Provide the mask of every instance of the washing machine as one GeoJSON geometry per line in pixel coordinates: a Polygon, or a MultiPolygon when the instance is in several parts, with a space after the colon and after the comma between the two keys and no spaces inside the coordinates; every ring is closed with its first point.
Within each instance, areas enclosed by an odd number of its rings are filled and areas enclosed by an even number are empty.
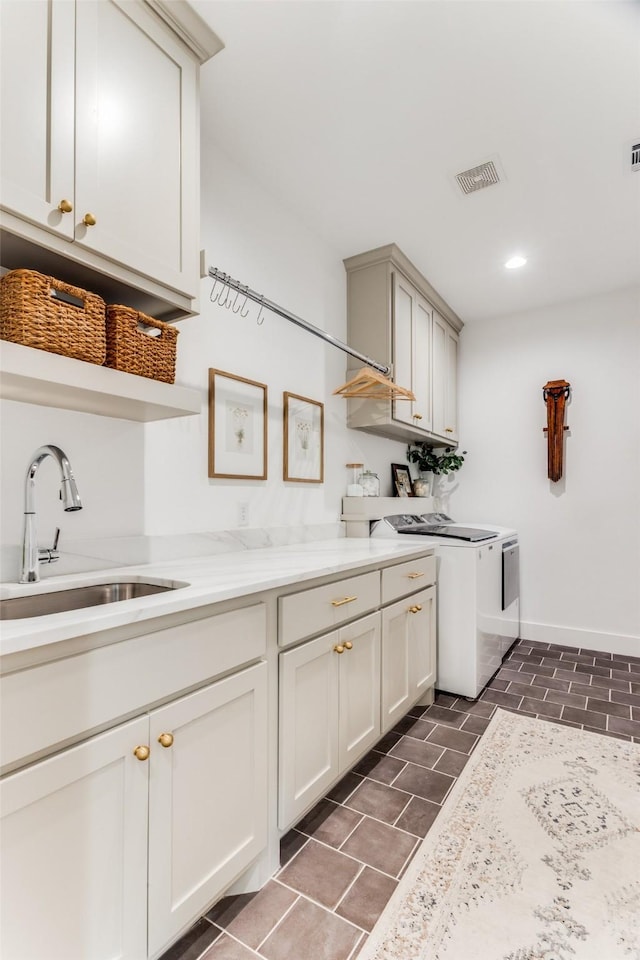
{"type": "Polygon", "coordinates": [[[370,522],[370,536],[376,538],[409,538],[435,547],[438,567],[438,610],[437,689],[471,699],[477,698],[501,664],[505,654],[519,635],[520,620],[519,597],[519,546],[517,533],[512,529],[457,523],[443,513],[414,514],[398,513],[370,522]]]}

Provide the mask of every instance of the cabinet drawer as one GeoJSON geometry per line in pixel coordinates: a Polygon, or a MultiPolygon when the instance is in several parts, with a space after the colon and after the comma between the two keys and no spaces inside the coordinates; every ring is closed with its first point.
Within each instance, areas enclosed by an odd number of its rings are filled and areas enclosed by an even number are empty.
{"type": "Polygon", "coordinates": [[[380,602],[380,580],[378,571],[340,580],[336,582],[279,598],[278,603],[278,637],[280,646],[285,646],[325,630],[338,626],[379,606],[380,602]]]}
{"type": "Polygon", "coordinates": [[[263,604],[242,608],[95,649],[75,656],[0,677],[1,753],[3,765],[15,764],[18,760],[61,746],[85,733],[128,715],[262,656],[266,649],[266,612],[263,604]]]}
{"type": "Polygon", "coordinates": [[[429,556],[388,567],[382,570],[382,603],[385,604],[396,599],[410,594],[433,584],[436,580],[436,556],[429,556]]]}

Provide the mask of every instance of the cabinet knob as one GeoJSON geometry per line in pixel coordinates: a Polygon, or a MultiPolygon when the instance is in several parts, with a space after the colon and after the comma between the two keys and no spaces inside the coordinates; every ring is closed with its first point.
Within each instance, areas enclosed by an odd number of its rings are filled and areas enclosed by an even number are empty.
{"type": "Polygon", "coordinates": [[[167,732],[159,734],[158,741],[162,747],[167,748],[171,747],[174,741],[174,736],[170,733],[167,732]]]}
{"type": "Polygon", "coordinates": [[[336,600],[332,600],[331,602],[334,607],[338,607],[351,602],[357,600],[357,596],[351,596],[336,600]]]}
{"type": "Polygon", "coordinates": [[[413,415],[413,419],[418,420],[424,419],[422,415],[417,413],[413,415]]]}
{"type": "Polygon", "coordinates": [[[336,644],[333,649],[337,654],[341,654],[344,653],[344,646],[340,644],[336,644]]]}
{"type": "Polygon", "coordinates": [[[58,210],[63,213],[68,213],[72,212],[73,208],[72,204],[66,199],[62,199],[58,205],[58,210]]]}
{"type": "Polygon", "coordinates": [[[353,647],[353,645],[351,641],[346,641],[344,644],[344,648],[347,650],[351,650],[353,647]]]}
{"type": "Polygon", "coordinates": [[[83,216],[83,221],[84,225],[88,227],[96,225],[97,221],[94,215],[90,213],[86,213],[84,217],[83,216]]]}
{"type": "Polygon", "coordinates": [[[149,746],[145,745],[139,745],[134,749],[133,753],[136,758],[141,761],[145,761],[149,758],[150,754],[150,750],[149,746]]]}
{"type": "Polygon", "coordinates": [[[422,606],[418,604],[419,605],[412,605],[409,609],[408,607],[408,612],[415,614],[421,611],[422,610],[422,606]]]}

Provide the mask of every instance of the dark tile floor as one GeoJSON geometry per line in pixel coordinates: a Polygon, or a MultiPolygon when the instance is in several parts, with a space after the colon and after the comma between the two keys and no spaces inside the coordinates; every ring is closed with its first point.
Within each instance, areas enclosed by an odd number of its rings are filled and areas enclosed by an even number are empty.
{"type": "Polygon", "coordinates": [[[640,743],[640,659],[520,640],[513,646],[497,674],[477,701],[468,701],[440,691],[433,706],[414,708],[360,763],[281,840],[282,867],[259,893],[223,899],[163,956],[162,960],[348,960],[355,958],[498,706],[516,712],[640,743]]]}

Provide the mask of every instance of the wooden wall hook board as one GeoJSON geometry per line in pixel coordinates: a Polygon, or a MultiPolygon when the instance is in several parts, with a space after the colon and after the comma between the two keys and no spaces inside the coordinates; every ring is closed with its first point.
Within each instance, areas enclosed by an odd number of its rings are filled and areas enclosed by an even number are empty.
{"type": "Polygon", "coordinates": [[[548,478],[555,482],[562,478],[563,471],[563,443],[564,431],[570,428],[564,425],[565,406],[571,391],[571,386],[569,382],[563,380],[547,381],[547,383],[543,388],[543,396],[547,409],[547,427],[543,428],[547,436],[548,466],[548,478]]]}

